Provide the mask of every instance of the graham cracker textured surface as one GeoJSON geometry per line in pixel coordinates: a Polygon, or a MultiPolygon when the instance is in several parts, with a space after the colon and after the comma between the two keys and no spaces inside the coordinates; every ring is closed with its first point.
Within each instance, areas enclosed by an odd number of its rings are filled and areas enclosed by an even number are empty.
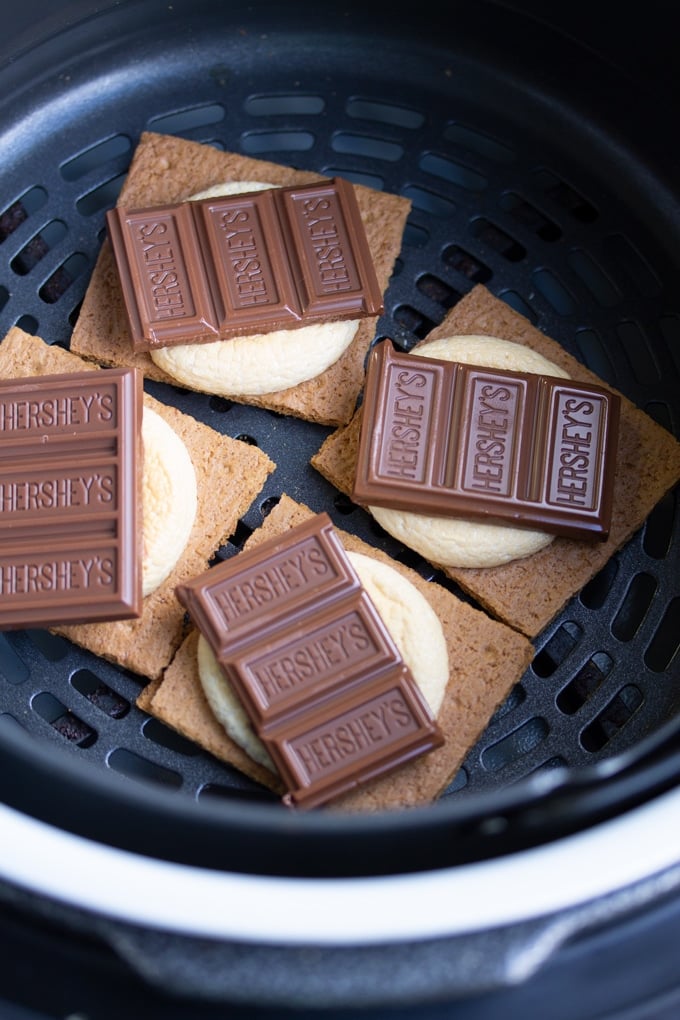
{"type": "MultiPolygon", "coordinates": [[[[429,602],[442,624],[448,648],[450,675],[444,699],[437,718],[446,740],[442,747],[334,801],[330,807],[335,810],[374,811],[427,803],[439,796],[455,775],[468,750],[475,744],[494,712],[526,670],[533,656],[533,646],[525,637],[464,602],[438,584],[423,580],[419,575],[354,536],[337,531],[346,549],[365,553],[392,566],[413,583],[429,602]]],[[[210,710],[201,687],[196,664],[196,631],[191,631],[160,681],[141,694],[138,705],[227,763],[279,793],[283,792],[280,780],[250,759],[227,735],[210,710]]],[[[312,511],[284,495],[260,527],[252,534],[244,548],[249,549],[267,539],[281,534],[312,516],[312,511]]]]}
{"type": "MultiPolygon", "coordinates": [[[[133,208],[183,201],[208,187],[230,181],[261,181],[283,186],[310,183],[324,179],[321,175],[218,150],[213,147],[171,136],[147,132],[141,136],[117,204],[133,208]]],[[[148,353],[133,353],[119,280],[108,238],[103,244],[71,340],[71,350],[88,359],[110,366],[138,366],[146,377],[172,383],[169,376],[156,366],[148,353]]],[[[362,319],[355,338],[338,361],[318,377],[285,390],[256,397],[235,395],[232,399],[323,424],[338,425],[349,421],[363,383],[364,360],[376,328],[376,318],[362,319]]],[[[355,191],[380,289],[385,291],[401,247],[403,231],[411,207],[410,200],[356,184],[355,191]]]]}
{"type": "MultiPolygon", "coordinates": [[[[143,403],[161,415],[182,439],[192,460],[197,477],[198,505],[193,528],[185,550],[167,579],[152,593],[144,599],[141,617],[130,620],[61,626],[53,630],[98,655],[149,679],[159,677],[184,637],[184,611],[174,594],[175,585],[205,570],[213,554],[235,530],[239,519],[249,508],[275,465],[264,453],[255,447],[223,435],[145,393],[143,403]]],[[[30,375],[83,371],[94,367],[72,353],[51,345],[14,327],[0,345],[0,377],[15,378],[30,375]]]]}
{"type": "MultiPolygon", "coordinates": [[[[490,613],[530,637],[536,637],[574,595],[603,568],[612,555],[639,529],[656,504],[680,480],[680,442],[621,394],[621,415],[610,535],[606,542],[577,541],[558,537],[549,546],[532,555],[495,568],[440,568],[490,613]]],[[[487,289],[479,284],[449,312],[443,321],[423,341],[460,334],[485,334],[527,345],[563,368],[572,379],[602,385],[602,380],[487,289]]],[[[353,485],[361,417],[359,410],[349,424],[330,435],[312,459],[313,466],[340,491],[350,495],[353,485]]]]}

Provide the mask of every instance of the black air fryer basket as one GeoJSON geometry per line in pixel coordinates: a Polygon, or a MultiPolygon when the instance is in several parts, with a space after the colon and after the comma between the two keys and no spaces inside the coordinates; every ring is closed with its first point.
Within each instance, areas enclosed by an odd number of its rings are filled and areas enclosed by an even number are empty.
{"type": "MultiPolygon", "coordinates": [[[[0,336],[14,325],[66,346],[104,235],[104,212],[114,204],[141,131],[163,132],[405,195],[414,204],[378,331],[408,350],[476,283],[483,283],[668,429],[680,433],[680,167],[666,150],[668,83],[647,48],[638,53],[637,76],[624,65],[635,49],[601,52],[605,32],[599,20],[591,46],[540,19],[540,5],[452,4],[443,23],[430,11],[348,3],[340,7],[141,0],[110,5],[67,4],[57,12],[37,3],[44,20],[24,25],[0,69],[0,336]]],[[[40,630],[0,633],[0,797],[7,805],[69,832],[159,859],[236,872],[301,877],[397,874],[454,866],[536,847],[621,815],[676,786],[680,772],[678,497],[670,493],[630,542],[538,637],[533,664],[493,719],[439,804],[409,812],[339,819],[323,812],[291,816],[273,797],[136,709],[139,679],[40,630]]],[[[394,543],[308,466],[328,429],[155,383],[148,390],[219,430],[260,445],[279,466],[232,538],[238,548],[282,492],[330,514],[336,522],[448,586],[449,582],[394,543]]]]}

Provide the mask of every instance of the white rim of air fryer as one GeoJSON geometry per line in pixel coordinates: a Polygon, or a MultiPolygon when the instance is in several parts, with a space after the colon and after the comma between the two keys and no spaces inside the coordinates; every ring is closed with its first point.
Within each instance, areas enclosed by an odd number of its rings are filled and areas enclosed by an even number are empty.
{"type": "Polygon", "coordinates": [[[261,876],[210,870],[153,859],[111,847],[57,829],[0,804],[0,876],[15,886],[111,919],[172,932],[255,944],[348,946],[391,943],[464,934],[544,917],[612,894],[665,871],[680,863],[680,791],[679,787],[612,820],[585,831],[545,845],[495,859],[428,872],[363,878],[313,879],[261,876]]]}

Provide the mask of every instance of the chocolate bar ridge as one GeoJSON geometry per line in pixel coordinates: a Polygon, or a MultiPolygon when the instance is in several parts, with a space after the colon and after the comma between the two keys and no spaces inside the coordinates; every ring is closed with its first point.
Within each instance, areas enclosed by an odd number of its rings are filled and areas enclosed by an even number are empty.
{"type": "Polygon", "coordinates": [[[142,599],[141,518],[138,502],[141,455],[142,390],[140,373],[132,369],[109,369],[0,381],[0,629],[133,618],[140,615],[142,599]]]}
{"type": "Polygon", "coordinates": [[[134,350],[146,350],[169,345],[206,342],[299,327],[315,323],[375,316],[383,311],[383,300],[352,184],[341,177],[312,184],[284,187],[134,210],[118,206],[107,212],[108,231],[118,269],[134,350]]]}
{"type": "Polygon", "coordinates": [[[372,350],[367,370],[353,499],[360,504],[537,529],[571,538],[606,539],[610,528],[620,399],[605,388],[557,377],[474,366],[397,352],[387,339],[372,350]]]}
{"type": "Polygon", "coordinates": [[[423,697],[370,598],[364,590],[326,513],[321,513],[295,527],[282,538],[270,540],[227,560],[175,590],[178,597],[207,641],[273,759],[288,789],[285,803],[312,808],[441,744],[444,739],[423,697]]]}

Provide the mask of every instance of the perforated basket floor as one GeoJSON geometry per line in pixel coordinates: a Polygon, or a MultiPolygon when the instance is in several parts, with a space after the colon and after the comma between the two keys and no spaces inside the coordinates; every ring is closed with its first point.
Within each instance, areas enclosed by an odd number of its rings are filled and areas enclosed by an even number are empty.
{"type": "MultiPolygon", "coordinates": [[[[485,284],[666,427],[680,431],[680,226],[677,203],[658,157],[651,105],[591,57],[550,36],[521,33],[512,48],[504,44],[513,17],[497,8],[492,21],[467,10],[447,38],[420,20],[388,25],[351,9],[330,28],[312,13],[293,25],[274,10],[229,12],[218,5],[141,2],[105,10],[20,56],[0,73],[0,140],[4,160],[0,189],[0,334],[15,324],[66,346],[102,240],[105,210],[115,203],[140,131],[151,129],[408,195],[414,205],[378,332],[407,348],[424,335],[477,281],[485,284]],[[579,86],[573,87],[574,56],[578,56],[579,86]],[[543,46],[541,66],[531,57],[543,46]],[[545,74],[546,47],[553,74],[545,74]]],[[[505,788],[539,770],[596,763],[633,747],[677,713],[679,616],[677,506],[669,495],[642,530],[539,638],[534,663],[468,756],[446,799],[505,788]]],[[[86,769],[96,765],[190,797],[260,802],[267,794],[135,709],[139,680],[44,632],[0,633],[0,733],[15,726],[66,749],[86,769]]],[[[234,537],[238,545],[282,491],[330,513],[338,524],[405,558],[428,576],[437,576],[383,535],[310,469],[308,462],[327,430],[224,401],[156,385],[152,392],[232,436],[247,437],[269,453],[280,467],[234,537]]]]}

